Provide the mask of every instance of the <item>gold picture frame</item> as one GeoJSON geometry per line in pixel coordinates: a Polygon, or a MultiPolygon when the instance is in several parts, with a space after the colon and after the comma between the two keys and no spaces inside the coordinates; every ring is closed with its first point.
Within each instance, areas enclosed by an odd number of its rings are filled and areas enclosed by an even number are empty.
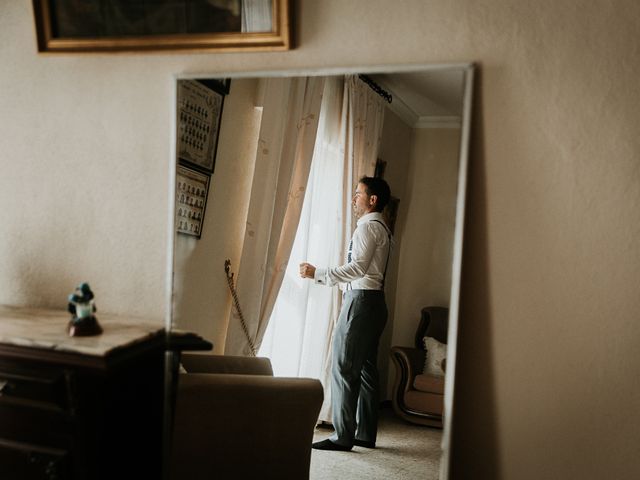
{"type": "MultiPolygon", "coordinates": [[[[264,2],[270,2],[270,30],[260,26],[261,31],[241,31],[249,15],[242,16],[240,30],[228,31],[238,26],[234,18],[241,16],[235,8],[211,10],[211,3],[206,0],[170,0],[145,3],[122,0],[67,0],[63,1],[43,0],[32,0],[36,30],[38,51],[50,53],[142,52],[191,51],[238,52],[247,51],[279,51],[293,48],[291,21],[291,0],[255,0],[264,11],[264,2]],[[221,21],[207,22],[207,17],[201,14],[205,9],[208,16],[221,21]],[[188,15],[189,11],[198,8],[198,14],[188,15]],[[223,13],[225,18],[215,17],[218,11],[223,13]]],[[[221,5],[233,5],[234,1],[243,8],[239,0],[224,0],[221,5]]],[[[263,25],[265,18],[269,15],[261,17],[263,25]]]]}

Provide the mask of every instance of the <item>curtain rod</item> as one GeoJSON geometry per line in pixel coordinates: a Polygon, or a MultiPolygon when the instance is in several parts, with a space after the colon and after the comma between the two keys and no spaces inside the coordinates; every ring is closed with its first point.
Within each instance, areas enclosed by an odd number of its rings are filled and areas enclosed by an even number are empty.
{"type": "Polygon", "coordinates": [[[372,90],[385,99],[388,103],[392,103],[392,95],[384,89],[369,77],[360,73],[359,77],[362,81],[368,85],[372,90]]]}

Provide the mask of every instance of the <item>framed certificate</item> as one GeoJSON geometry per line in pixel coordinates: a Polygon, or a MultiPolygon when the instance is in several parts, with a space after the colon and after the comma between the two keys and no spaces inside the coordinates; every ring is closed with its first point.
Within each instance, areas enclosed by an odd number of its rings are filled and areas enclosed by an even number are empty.
{"type": "Polygon", "coordinates": [[[209,176],[200,172],[178,165],[176,179],[176,202],[175,206],[176,216],[175,223],[177,232],[184,234],[201,237],[210,180],[209,176]]]}
{"type": "Polygon", "coordinates": [[[178,84],[177,101],[177,150],[178,162],[205,173],[212,174],[214,169],[224,98],[224,94],[214,90],[195,80],[180,80],[178,84]]]}

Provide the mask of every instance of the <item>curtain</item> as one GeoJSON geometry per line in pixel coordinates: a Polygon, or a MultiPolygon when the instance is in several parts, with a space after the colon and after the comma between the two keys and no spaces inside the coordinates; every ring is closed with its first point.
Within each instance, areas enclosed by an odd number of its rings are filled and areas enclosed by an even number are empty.
{"type": "MultiPolygon", "coordinates": [[[[301,217],[285,277],[259,354],[270,357],[276,375],[321,378],[325,391],[325,399],[330,398],[328,378],[325,373],[330,350],[331,333],[340,308],[340,292],[336,289],[323,287],[300,278],[298,264],[306,260],[317,265],[333,265],[341,263],[345,253],[344,238],[344,208],[345,200],[342,185],[345,163],[344,139],[346,134],[346,117],[343,108],[343,77],[333,77],[326,80],[324,90],[316,145],[301,217]]],[[[321,419],[327,416],[328,405],[325,401],[320,414],[321,419]]]]}
{"type": "Polygon", "coordinates": [[[318,420],[331,422],[330,364],[332,332],[338,317],[341,304],[341,293],[338,289],[321,286],[300,278],[298,273],[300,261],[308,261],[317,266],[338,265],[345,261],[346,249],[352,230],[352,216],[351,203],[355,181],[363,175],[373,175],[383,123],[384,106],[380,98],[355,76],[327,78],[325,84],[316,144],[303,208],[290,260],[259,355],[270,357],[276,375],[320,378],[324,388],[325,398],[318,420]]]}
{"type": "Polygon", "coordinates": [[[348,168],[348,174],[345,184],[345,188],[349,189],[349,201],[345,206],[346,215],[349,219],[348,226],[349,238],[355,227],[356,220],[353,215],[350,201],[358,180],[363,176],[373,176],[375,169],[383,127],[385,105],[383,99],[355,75],[348,75],[345,82],[345,98],[348,120],[348,129],[346,141],[346,145],[348,168]]]}
{"type": "Polygon", "coordinates": [[[241,27],[241,32],[268,32],[272,31],[272,0],[242,0],[241,27]]]}
{"type": "MultiPolygon", "coordinates": [[[[324,80],[323,76],[303,78],[270,78],[262,81],[263,110],[254,175],[244,240],[236,286],[247,326],[256,346],[259,347],[285,273],[302,208],[316,137],[324,80]]],[[[249,355],[251,351],[234,308],[227,332],[225,355],[249,355]]]]}

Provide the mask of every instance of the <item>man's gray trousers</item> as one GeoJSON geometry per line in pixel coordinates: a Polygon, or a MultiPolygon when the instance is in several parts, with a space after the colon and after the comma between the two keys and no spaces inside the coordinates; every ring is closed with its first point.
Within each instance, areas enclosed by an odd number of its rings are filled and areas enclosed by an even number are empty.
{"type": "Polygon", "coordinates": [[[331,387],[334,434],[331,438],[335,443],[346,446],[353,446],[354,439],[375,443],[377,432],[379,401],[379,378],[377,366],[377,355],[379,340],[387,320],[387,310],[383,290],[347,290],[344,295],[341,312],[334,333],[332,359],[332,380],[331,387]]]}

